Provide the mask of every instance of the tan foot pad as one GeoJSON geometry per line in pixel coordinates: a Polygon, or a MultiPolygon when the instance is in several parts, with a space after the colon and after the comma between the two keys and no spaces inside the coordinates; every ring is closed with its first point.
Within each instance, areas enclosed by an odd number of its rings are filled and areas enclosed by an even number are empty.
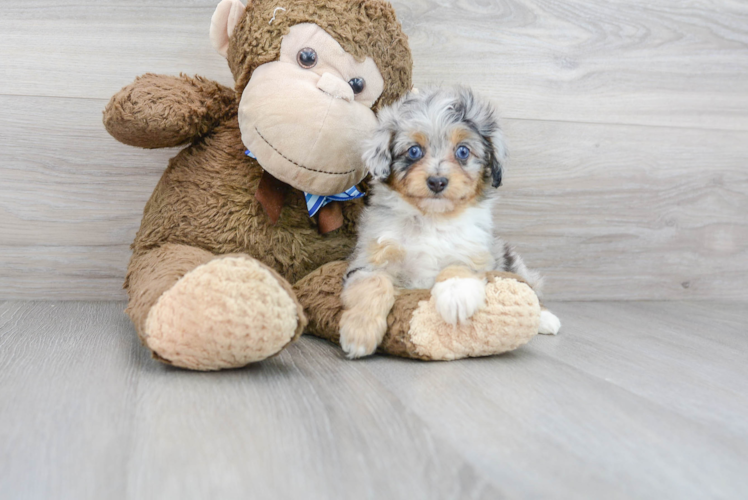
{"type": "Polygon", "coordinates": [[[241,367],[267,358],[279,352],[295,338],[299,321],[297,304],[272,273],[258,262],[248,258],[228,257],[212,261],[193,270],[162,295],[149,313],[145,326],[146,344],[162,361],[185,368],[207,371],[241,367]]]}
{"type": "Polygon", "coordinates": [[[537,296],[529,286],[512,279],[494,279],[486,286],[486,307],[480,310],[466,323],[453,326],[445,322],[435,308],[435,298],[421,302],[413,314],[410,324],[410,340],[419,355],[432,360],[450,360],[499,354],[513,350],[526,343],[537,334],[540,318],[540,306],[537,296]]]}

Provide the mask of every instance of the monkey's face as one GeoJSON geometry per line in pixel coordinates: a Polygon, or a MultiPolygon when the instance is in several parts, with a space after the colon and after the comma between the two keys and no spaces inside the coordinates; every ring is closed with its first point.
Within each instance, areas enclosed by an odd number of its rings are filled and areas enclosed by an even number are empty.
{"type": "Polygon", "coordinates": [[[361,181],[368,174],[362,159],[362,141],[372,135],[378,124],[372,107],[384,90],[384,79],[371,57],[361,62],[346,52],[335,39],[316,24],[297,24],[282,39],[280,59],[260,66],[255,70],[243,93],[239,108],[239,123],[244,144],[257,158],[262,167],[275,177],[302,191],[319,195],[331,195],[341,193],[361,181]]]}

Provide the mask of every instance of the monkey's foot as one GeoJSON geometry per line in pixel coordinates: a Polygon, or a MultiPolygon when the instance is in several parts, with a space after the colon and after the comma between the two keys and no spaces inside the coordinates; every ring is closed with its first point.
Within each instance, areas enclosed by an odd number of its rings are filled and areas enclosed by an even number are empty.
{"type": "Polygon", "coordinates": [[[513,350],[528,342],[537,334],[540,320],[540,306],[537,296],[530,286],[514,279],[496,275],[489,275],[485,291],[485,305],[479,309],[466,321],[455,324],[445,321],[439,307],[439,296],[427,296],[425,291],[406,291],[399,298],[390,316],[390,334],[386,336],[381,347],[386,352],[402,356],[431,360],[449,360],[496,355],[513,350]]]}
{"type": "MultiPolygon", "coordinates": [[[[520,277],[509,273],[489,272],[485,289],[485,303],[465,322],[454,325],[447,323],[440,312],[436,298],[427,290],[399,290],[394,304],[387,319],[387,331],[377,350],[391,355],[424,360],[454,360],[471,357],[489,356],[504,353],[520,347],[537,335],[539,329],[541,309],[538,297],[530,286],[522,282],[520,277]]],[[[347,262],[333,262],[322,267],[298,282],[294,288],[311,319],[307,332],[336,343],[340,341],[341,320],[344,312],[341,300],[343,279],[348,267],[347,262]]]]}
{"type": "Polygon", "coordinates": [[[241,367],[273,356],[301,335],[306,322],[303,312],[290,287],[280,276],[254,259],[243,256],[231,256],[217,259],[199,267],[187,274],[161,296],[148,315],[145,326],[145,342],[156,358],[168,364],[194,370],[209,371],[241,367]]]}

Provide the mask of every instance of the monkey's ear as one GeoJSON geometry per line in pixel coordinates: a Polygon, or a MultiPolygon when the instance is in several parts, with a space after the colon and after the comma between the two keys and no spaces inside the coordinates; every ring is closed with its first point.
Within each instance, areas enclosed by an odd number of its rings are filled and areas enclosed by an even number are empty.
{"type": "Polygon", "coordinates": [[[212,17],[210,31],[210,38],[213,46],[223,57],[227,57],[229,44],[229,40],[235,28],[245,13],[246,9],[240,0],[221,0],[216,9],[212,17]]]}
{"type": "Polygon", "coordinates": [[[390,176],[392,159],[391,147],[392,133],[387,127],[380,127],[375,133],[373,137],[367,142],[365,151],[363,155],[363,159],[369,171],[374,178],[380,181],[384,181],[390,176]]]}
{"type": "Polygon", "coordinates": [[[503,175],[503,170],[507,157],[507,151],[503,133],[501,129],[497,127],[488,138],[488,140],[491,145],[491,150],[489,154],[490,173],[492,178],[492,185],[495,189],[502,185],[503,175]]]}

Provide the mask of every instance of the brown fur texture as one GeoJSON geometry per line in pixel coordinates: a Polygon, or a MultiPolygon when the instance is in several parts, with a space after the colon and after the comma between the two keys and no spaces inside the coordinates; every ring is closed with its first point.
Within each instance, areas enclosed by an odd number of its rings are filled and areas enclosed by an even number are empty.
{"type": "Polygon", "coordinates": [[[235,110],[236,95],[234,91],[217,83],[201,77],[192,78],[182,75],[178,77],[150,74],[146,74],[138,78],[130,85],[121,90],[107,106],[104,113],[104,123],[109,133],[125,144],[145,148],[160,148],[184,145],[208,133],[221,122],[230,119],[235,110]]]}
{"type": "Polygon", "coordinates": [[[141,341],[145,343],[144,333],[147,316],[150,310],[163,293],[173,287],[182,276],[216,257],[209,252],[199,248],[183,245],[167,244],[132,258],[128,270],[125,287],[129,292],[129,303],[126,311],[131,318],[141,341]]]}
{"type": "Polygon", "coordinates": [[[333,37],[347,52],[362,61],[368,56],[374,60],[383,76],[386,89],[373,108],[393,103],[412,88],[412,57],[407,40],[392,6],[384,0],[367,0],[363,1],[335,0],[320,2],[305,0],[288,0],[279,5],[276,1],[255,0],[237,27],[229,43],[228,61],[235,79],[237,92],[241,93],[249,81],[254,70],[262,64],[277,60],[279,56],[282,37],[296,24],[307,23],[317,24],[333,37]],[[284,7],[286,11],[275,11],[278,6],[284,7]]]}
{"type": "Polygon", "coordinates": [[[363,204],[360,200],[344,204],[344,226],[336,232],[321,236],[316,219],[308,217],[303,192],[292,190],[287,191],[280,219],[276,225],[272,223],[255,196],[263,171],[256,161],[245,156],[237,121],[223,123],[209,134],[178,154],[170,163],[146,207],[140,229],[133,244],[134,260],[144,253],[169,243],[199,247],[214,254],[245,253],[274,269],[292,283],[328,261],[346,258],[354,246],[355,224],[363,204]]]}

